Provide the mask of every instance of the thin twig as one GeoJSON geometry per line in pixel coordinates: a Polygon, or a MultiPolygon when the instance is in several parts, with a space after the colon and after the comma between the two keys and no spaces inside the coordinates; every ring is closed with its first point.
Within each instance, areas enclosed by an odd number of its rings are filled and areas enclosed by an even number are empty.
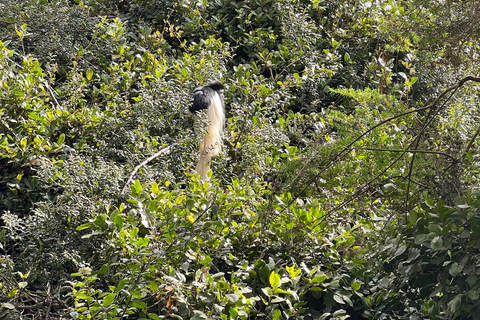
{"type": "Polygon", "coordinates": [[[460,158],[460,161],[464,161],[468,152],[471,148],[474,142],[480,133],[480,127],[479,127],[472,138],[470,140],[464,152],[460,158]]]}
{"type": "Polygon", "coordinates": [[[364,150],[373,151],[390,152],[415,153],[434,154],[441,155],[445,156],[449,158],[453,161],[457,161],[458,160],[448,153],[436,151],[418,150],[408,150],[388,149],[378,148],[360,147],[356,147],[358,148],[354,148],[354,150],[364,150]]]}
{"type": "Polygon", "coordinates": [[[49,84],[47,83],[49,82],[45,82],[45,85],[53,101],[55,106],[59,109],[63,109],[62,107],[56,98],[54,93],[49,84]]]}
{"type": "Polygon", "coordinates": [[[176,145],[178,143],[173,143],[173,144],[162,149],[157,152],[151,156],[135,167],[121,192],[122,195],[126,193],[130,184],[133,182],[133,179],[136,173],[137,173],[139,169],[151,161],[163,154],[169,153],[172,147],[176,145]]]}
{"type": "MultiPolygon", "coordinates": [[[[303,184],[303,188],[297,194],[293,195],[291,200],[284,207],[281,212],[285,211],[292,203],[298,199],[299,195],[303,194],[310,184],[314,181],[324,172],[335,163],[346,156],[352,150],[351,148],[354,144],[377,128],[393,120],[409,114],[425,110],[435,110],[439,101],[448,93],[453,90],[456,90],[468,81],[480,82],[480,77],[467,76],[460,80],[459,80],[457,84],[448,88],[444,91],[430,104],[424,107],[415,109],[393,116],[382,121],[367,130],[356,138],[331,159],[330,163],[321,169],[319,172],[309,179],[303,184]]],[[[350,197],[340,205],[329,211],[328,214],[330,214],[341,206],[350,201],[358,194],[358,192],[353,195],[354,197],[350,197]]],[[[405,151],[401,151],[403,156],[408,151],[408,147],[405,151]]],[[[414,140],[410,146],[411,147],[416,140],[414,140]]],[[[378,178],[378,176],[376,176],[372,181],[378,178]]],[[[316,219],[310,223],[317,221],[319,219],[316,219]]],[[[313,226],[319,225],[317,223],[313,226]]],[[[397,158],[394,162],[398,161],[397,158]]]]}

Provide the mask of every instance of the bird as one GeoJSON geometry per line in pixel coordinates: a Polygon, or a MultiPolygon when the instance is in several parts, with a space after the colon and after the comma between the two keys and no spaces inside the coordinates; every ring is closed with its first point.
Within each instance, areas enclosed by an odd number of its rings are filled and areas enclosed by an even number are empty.
{"type": "Polygon", "coordinates": [[[200,157],[196,167],[196,170],[200,177],[200,178],[205,179],[210,169],[210,163],[212,158],[216,156],[221,152],[223,143],[225,123],[225,110],[223,98],[224,86],[220,81],[216,80],[193,90],[193,102],[189,108],[189,113],[198,115],[202,110],[206,110],[206,115],[208,123],[207,129],[207,133],[199,139],[199,151],[200,157]]]}

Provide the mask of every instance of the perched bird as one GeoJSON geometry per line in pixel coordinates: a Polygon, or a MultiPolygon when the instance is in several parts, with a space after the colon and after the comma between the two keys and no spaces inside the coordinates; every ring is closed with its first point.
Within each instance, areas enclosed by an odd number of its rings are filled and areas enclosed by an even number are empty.
{"type": "Polygon", "coordinates": [[[207,132],[199,141],[199,150],[200,156],[199,161],[196,167],[197,172],[201,178],[205,178],[210,168],[210,162],[212,158],[220,153],[222,149],[222,143],[224,135],[225,119],[225,111],[223,97],[224,86],[218,81],[214,81],[197,88],[193,92],[193,102],[189,109],[189,110],[193,115],[205,109],[208,123],[207,132]]]}

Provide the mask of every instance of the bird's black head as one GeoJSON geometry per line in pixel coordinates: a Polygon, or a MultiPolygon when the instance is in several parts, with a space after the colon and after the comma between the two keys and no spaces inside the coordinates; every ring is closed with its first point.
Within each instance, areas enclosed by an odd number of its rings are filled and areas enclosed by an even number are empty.
{"type": "Polygon", "coordinates": [[[206,85],[207,86],[211,88],[215,91],[219,91],[224,89],[224,87],[222,83],[220,81],[216,80],[211,82],[206,85]]]}

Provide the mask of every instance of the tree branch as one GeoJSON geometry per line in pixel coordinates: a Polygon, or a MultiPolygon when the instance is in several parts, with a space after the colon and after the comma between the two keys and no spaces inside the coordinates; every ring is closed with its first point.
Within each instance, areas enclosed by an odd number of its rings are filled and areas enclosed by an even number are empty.
{"type": "Polygon", "coordinates": [[[436,151],[418,150],[406,150],[388,149],[378,148],[360,147],[356,147],[358,148],[354,148],[354,150],[366,150],[371,151],[392,152],[413,153],[435,154],[445,156],[449,158],[453,161],[457,161],[458,160],[448,153],[436,151]]]}
{"type": "Polygon", "coordinates": [[[141,167],[142,167],[151,161],[163,154],[169,153],[172,147],[176,145],[178,143],[173,143],[173,144],[162,149],[157,152],[151,156],[135,167],[121,192],[122,195],[126,193],[128,189],[128,187],[133,181],[133,179],[135,175],[141,167]]]}

